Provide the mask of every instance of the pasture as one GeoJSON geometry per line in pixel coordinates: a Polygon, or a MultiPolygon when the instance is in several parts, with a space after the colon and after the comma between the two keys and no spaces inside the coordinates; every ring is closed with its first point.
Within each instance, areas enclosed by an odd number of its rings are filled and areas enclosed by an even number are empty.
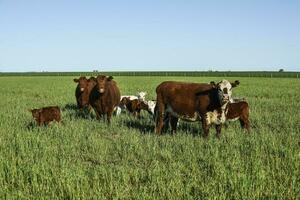
{"type": "MultiPolygon", "coordinates": [[[[55,199],[202,199],[300,199],[300,79],[231,77],[226,79],[233,81],[239,79],[242,84],[233,90],[233,97],[246,97],[250,106],[251,134],[244,133],[237,122],[230,123],[227,129],[223,128],[220,140],[216,138],[215,129],[211,127],[209,136],[206,140],[201,135],[201,123],[180,123],[177,135],[165,134],[161,136],[154,135],[154,122],[147,112],[143,112],[140,120],[126,114],[113,117],[111,126],[96,120],[93,112],[91,117],[84,117],[77,111],[74,93],[76,86],[72,76],[0,77],[1,84],[0,91],[1,96],[0,107],[0,199],[17,199],[55,199]],[[62,110],[62,124],[52,124],[48,127],[37,127],[27,109],[43,107],[57,104],[62,110]]],[[[155,87],[164,80],[173,80],[193,82],[202,82],[219,81],[223,77],[169,77],[117,76],[113,79],[117,82],[122,94],[136,94],[139,90],[147,91],[146,99],[155,99],[155,87]]]]}

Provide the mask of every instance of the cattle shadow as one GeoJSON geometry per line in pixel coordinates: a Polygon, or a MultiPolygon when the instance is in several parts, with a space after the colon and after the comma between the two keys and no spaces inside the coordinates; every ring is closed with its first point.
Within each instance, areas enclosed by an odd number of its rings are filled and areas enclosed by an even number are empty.
{"type": "MultiPolygon", "coordinates": [[[[180,122],[180,123],[177,127],[177,132],[181,132],[185,134],[191,134],[193,136],[201,136],[203,135],[202,126],[202,125],[198,123],[196,124],[195,125],[187,122],[180,122]]],[[[169,131],[168,129],[169,133],[171,131],[171,127],[169,125],[169,131]]]]}
{"type": "Polygon", "coordinates": [[[47,124],[38,125],[36,121],[32,121],[28,123],[27,124],[25,127],[28,131],[41,130],[45,129],[58,125],[58,126],[62,126],[66,124],[65,123],[64,121],[57,122],[55,121],[51,121],[47,124]]]}
{"type": "MultiPolygon", "coordinates": [[[[151,120],[149,120],[145,121],[146,117],[142,116],[140,117],[142,118],[137,118],[131,117],[127,119],[124,119],[120,122],[123,124],[128,128],[131,129],[135,129],[139,130],[140,133],[144,134],[151,133],[155,133],[155,122],[151,120]]],[[[178,126],[177,127],[177,133],[191,135],[195,137],[196,136],[203,136],[202,125],[199,123],[192,125],[191,123],[185,122],[180,121],[178,126]]],[[[162,135],[172,135],[171,128],[170,124],[169,126],[164,125],[162,129],[162,135]]],[[[210,127],[210,131],[215,130],[214,126],[210,127]]]]}
{"type": "Polygon", "coordinates": [[[140,130],[138,131],[142,134],[146,134],[154,132],[155,127],[154,124],[153,122],[153,124],[149,123],[144,123],[146,122],[140,119],[125,119],[127,120],[122,120],[122,122],[127,128],[131,129],[135,129],[140,130]]]}
{"type": "Polygon", "coordinates": [[[64,111],[65,110],[78,110],[78,106],[75,104],[69,103],[65,105],[62,110],[64,111]]]}
{"type": "Polygon", "coordinates": [[[63,112],[67,111],[65,115],[65,117],[69,118],[70,119],[95,119],[96,117],[93,113],[92,109],[85,108],[81,109],[80,110],[76,104],[66,104],[62,109],[63,112]]]}

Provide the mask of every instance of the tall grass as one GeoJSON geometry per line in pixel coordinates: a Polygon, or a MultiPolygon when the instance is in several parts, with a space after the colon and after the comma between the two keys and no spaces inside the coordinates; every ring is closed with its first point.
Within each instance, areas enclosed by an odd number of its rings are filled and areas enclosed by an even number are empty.
{"type": "MultiPolygon", "coordinates": [[[[82,117],[76,109],[74,93],[76,85],[73,81],[73,77],[0,77],[1,84],[0,91],[1,96],[0,107],[0,199],[15,199],[123,199],[285,199],[300,199],[300,114],[298,110],[300,106],[300,79],[230,78],[230,80],[240,79],[241,85],[232,91],[234,96],[246,97],[250,105],[252,130],[251,134],[244,133],[240,128],[238,123],[230,123],[228,129],[223,129],[221,139],[217,139],[213,127],[207,140],[201,137],[200,123],[180,123],[177,136],[166,134],[162,136],[155,136],[153,122],[147,113],[143,113],[141,121],[129,115],[123,114],[113,118],[111,126],[107,126],[103,121],[98,121],[93,117],[82,117]],[[48,127],[37,127],[27,109],[40,107],[56,104],[62,108],[63,124],[52,124],[48,127]]],[[[141,90],[148,91],[147,99],[155,99],[155,87],[164,80],[175,80],[199,82],[219,81],[221,77],[122,77],[115,77],[122,94],[134,94],[141,90]]]]}

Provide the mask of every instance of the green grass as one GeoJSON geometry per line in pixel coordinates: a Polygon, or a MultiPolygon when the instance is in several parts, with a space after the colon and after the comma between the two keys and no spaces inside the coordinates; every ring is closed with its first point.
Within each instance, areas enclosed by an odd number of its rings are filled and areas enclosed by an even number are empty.
{"type": "MultiPolygon", "coordinates": [[[[147,113],[143,113],[143,119],[139,120],[125,114],[113,118],[111,127],[90,117],[86,119],[79,116],[74,106],[75,100],[74,94],[76,85],[73,81],[73,77],[0,77],[1,84],[0,91],[1,96],[0,107],[0,199],[115,199],[300,199],[300,193],[300,80],[280,78],[229,78],[233,81],[239,79],[242,84],[233,91],[234,96],[247,98],[249,102],[252,127],[252,134],[246,134],[240,128],[238,122],[231,123],[227,129],[223,129],[221,139],[216,138],[213,127],[207,140],[202,137],[200,123],[180,123],[177,136],[167,134],[158,137],[154,133],[154,125],[147,113]],[[63,123],[43,127],[29,126],[34,121],[27,109],[50,105],[59,105],[62,110],[63,123]]],[[[219,81],[221,77],[122,77],[115,77],[122,94],[134,94],[141,89],[148,92],[147,99],[155,99],[155,87],[164,80],[178,80],[194,82],[208,82],[212,80],[219,81]]]]}

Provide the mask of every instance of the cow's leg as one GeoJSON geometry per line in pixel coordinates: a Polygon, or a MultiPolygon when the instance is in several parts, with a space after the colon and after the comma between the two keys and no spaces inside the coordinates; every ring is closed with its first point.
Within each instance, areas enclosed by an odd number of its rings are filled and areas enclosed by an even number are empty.
{"type": "Polygon", "coordinates": [[[216,127],[216,135],[219,139],[220,138],[222,126],[222,124],[217,124],[216,127]]]}
{"type": "Polygon", "coordinates": [[[140,113],[141,110],[139,110],[135,113],[137,113],[137,118],[140,119],[141,118],[140,113]]]}
{"type": "Polygon", "coordinates": [[[87,107],[88,111],[88,114],[91,118],[92,112],[92,108],[89,104],[87,107]]]}
{"type": "Polygon", "coordinates": [[[248,132],[249,134],[250,132],[250,122],[248,118],[245,122],[245,127],[248,132]]]}
{"type": "Polygon", "coordinates": [[[80,103],[78,99],[76,97],[77,107],[80,108],[80,103]]]}
{"type": "Polygon", "coordinates": [[[101,116],[99,112],[95,109],[94,110],[96,114],[96,119],[99,120],[101,119],[101,116]]]}
{"type": "Polygon", "coordinates": [[[107,114],[107,122],[109,126],[111,122],[112,111],[109,111],[107,114]]]}
{"type": "Polygon", "coordinates": [[[55,121],[58,123],[60,123],[61,119],[62,118],[58,117],[54,119],[56,120],[55,121]]]}
{"type": "Polygon", "coordinates": [[[241,128],[244,129],[245,127],[245,123],[243,119],[241,117],[239,120],[241,128]]]}
{"type": "Polygon", "coordinates": [[[204,138],[208,137],[209,133],[210,124],[207,122],[207,118],[206,114],[204,115],[202,115],[201,118],[203,133],[203,137],[206,137],[204,138]]]}
{"type": "Polygon", "coordinates": [[[170,123],[170,115],[167,113],[166,112],[163,119],[163,123],[162,132],[164,132],[164,133],[168,131],[170,123]]]}
{"type": "Polygon", "coordinates": [[[159,102],[158,105],[157,115],[156,124],[156,134],[161,134],[162,129],[163,125],[164,114],[165,110],[165,105],[161,102],[159,102]]]}
{"type": "Polygon", "coordinates": [[[43,123],[39,120],[36,120],[38,126],[41,126],[42,124],[43,123]]]}
{"type": "Polygon", "coordinates": [[[242,116],[239,120],[241,125],[241,128],[246,129],[249,134],[250,132],[250,124],[249,119],[242,116]]]}
{"type": "Polygon", "coordinates": [[[172,131],[171,129],[172,134],[176,134],[177,128],[178,118],[173,116],[170,116],[170,121],[171,127],[172,131]]]}

